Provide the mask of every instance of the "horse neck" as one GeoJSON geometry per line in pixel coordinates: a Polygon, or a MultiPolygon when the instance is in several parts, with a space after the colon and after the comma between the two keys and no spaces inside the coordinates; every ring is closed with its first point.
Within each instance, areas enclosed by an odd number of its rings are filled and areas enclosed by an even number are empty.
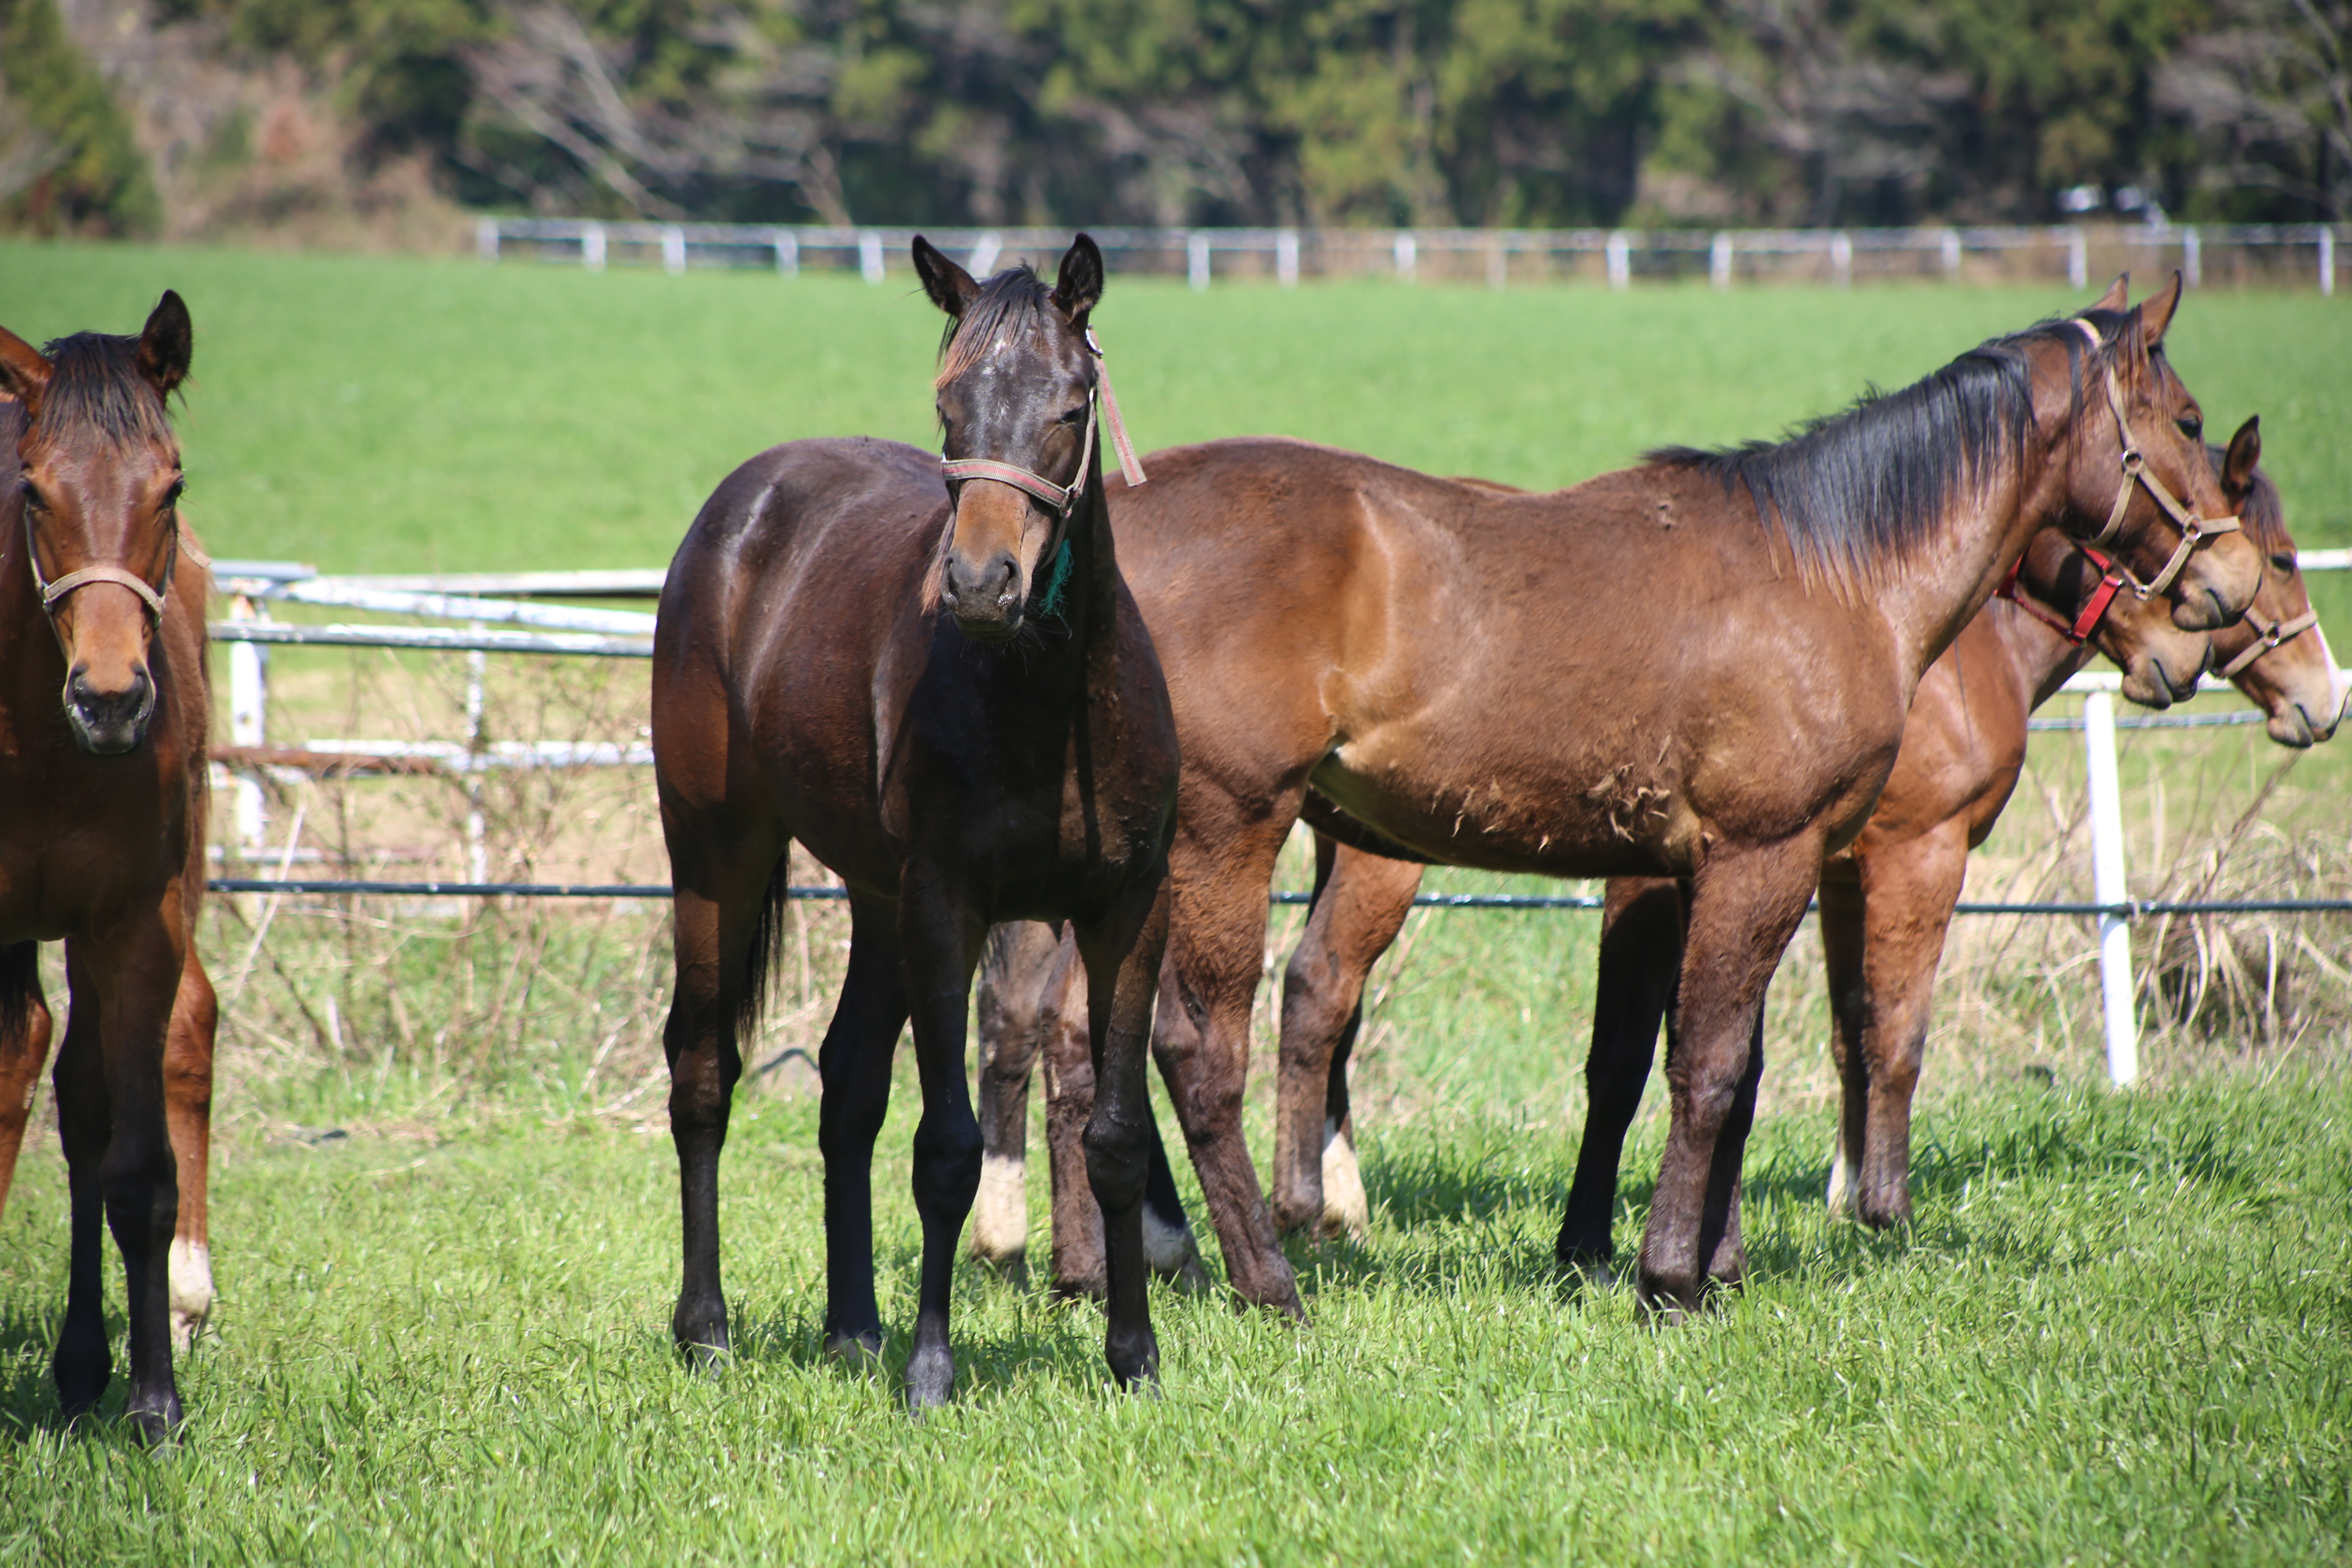
{"type": "Polygon", "coordinates": [[[2090,663],[2095,651],[2089,643],[2077,644],[2020,605],[1996,602],[1988,604],[1980,614],[1996,633],[2009,669],[2028,709],[2040,707],[2066,680],[2090,663]]]}
{"type": "Polygon", "coordinates": [[[1898,666],[1912,691],[1921,677],[1991,598],[2000,581],[2039,529],[2055,521],[2066,495],[2061,466],[2053,460],[2069,431],[2036,429],[1985,463],[1983,474],[1949,505],[1931,538],[1883,576],[1874,603],[1895,634],[1898,666]]]}
{"type": "Polygon", "coordinates": [[[1080,650],[1098,647],[1114,634],[1119,574],[1098,452],[1090,455],[1083,494],[1066,528],[1065,537],[1073,559],[1061,616],[1070,627],[1070,647],[1080,650]]]}

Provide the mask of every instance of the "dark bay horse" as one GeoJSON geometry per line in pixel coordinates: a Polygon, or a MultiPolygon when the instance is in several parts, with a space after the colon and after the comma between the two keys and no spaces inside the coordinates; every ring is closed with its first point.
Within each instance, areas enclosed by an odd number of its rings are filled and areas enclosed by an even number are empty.
{"type": "Polygon", "coordinates": [[[67,1309],[53,1363],[58,1391],[68,1415],[90,1409],[110,1382],[112,1360],[101,1307],[101,1224],[111,1230],[126,1266],[131,1388],[127,1414],[143,1438],[164,1437],[183,1418],[173,1371],[170,1263],[180,1205],[165,1087],[167,1026],[183,1011],[182,1039],[209,1029],[209,989],[193,958],[192,932],[203,885],[209,700],[203,607],[209,579],[177,513],[184,476],[165,401],[188,374],[193,326],[180,297],[167,291],[136,338],[79,332],[40,351],[0,330],[0,1052],[18,1109],[10,1143],[22,1137],[22,1104],[51,1030],[37,966],[39,942],[65,940],[72,1005],[53,1075],[71,1191],[71,1252],[67,1309]]]}
{"type": "Polygon", "coordinates": [[[677,997],[665,1031],[684,1219],[684,1278],[672,1327],[682,1348],[723,1352],[730,1342],[719,1271],[716,1177],[743,1030],[756,1016],[780,924],[787,843],[796,838],[847,883],[854,928],[848,973],[820,1056],[828,1264],[827,1345],[837,1352],[878,1354],[883,1338],[872,1277],[870,1171],[897,1036],[910,1016],[924,1098],[912,1172],[923,1234],[920,1298],[906,1393],[915,1409],[947,1401],[955,1383],[947,1327],[953,1254],[982,1165],[962,1058],[971,980],[990,925],[1015,919],[1070,921],[1088,979],[1096,1105],[1084,1139],[1087,1172],[1109,1236],[1108,1362],[1127,1384],[1156,1379],[1139,1215],[1149,1122],[1143,1061],[1169,911],[1165,856],[1173,826],[1178,756],[1174,724],[1154,646],[1119,573],[1102,484],[1097,424],[1118,435],[1087,324],[1104,286],[1098,249],[1080,235],[1050,290],[1025,267],[978,282],[919,238],[914,258],[929,295],[951,318],[936,386],[948,464],[919,449],[876,440],[806,440],[772,447],[732,473],[704,506],[671,565],[656,634],[652,726],[660,806],[676,889],[677,997]]]}
{"type": "MultiPolygon", "coordinates": [[[[2208,449],[2216,476],[2264,559],[2263,582],[2243,620],[2205,637],[2178,634],[2160,601],[2137,601],[2112,570],[2084,572],[2082,553],[2047,531],[2029,550],[2011,588],[1986,606],[1929,671],[1910,710],[1897,763],[1862,835],[1822,866],[1821,913],[1833,1007],[1833,1048],[1845,1090],[1828,1198],[1832,1208],[1880,1227],[1908,1218],[1908,1113],[1924,1051],[1934,979],[1969,852],[1990,834],[2023,769],[2029,714],[2084,664],[2093,647],[2123,667],[2126,696],[2159,708],[2193,684],[2208,656],[2266,713],[2273,740],[2305,746],[2332,735],[2345,700],[2344,681],[2317,630],[2274,485],[2259,471],[2259,424],[2250,418],[2228,447],[2208,449]]],[[[1285,1227],[1360,1232],[1367,1208],[1355,1166],[1346,1068],[1369,969],[1400,931],[1422,878],[1419,866],[1334,845],[1319,838],[1316,903],[1284,981],[1276,1213],[1285,1227]]],[[[1590,1067],[1591,1115],[1559,1243],[1560,1260],[1596,1274],[1608,1268],[1618,1163],[1675,984],[1680,945],[1680,895],[1673,880],[1614,879],[1609,887],[1590,1067]]]]}
{"type": "Polygon", "coordinates": [[[1733,1113],[1762,1063],[1750,1046],[1766,983],[1831,851],[1858,834],[1891,767],[1917,683],[2043,526],[2105,540],[2191,630],[2233,619],[2252,596],[2260,563],[2231,523],[2203,453],[2196,403],[2164,368],[2159,345],[2179,299],[2178,283],[2134,310],[2100,308],[1989,342],[1908,389],[1871,399],[1784,442],[1717,454],[1678,451],[1551,495],[1511,496],[1297,442],[1240,439],[1158,454],[1148,489],[1114,495],[1121,551],[1167,668],[1186,761],[1171,872],[1178,896],[1154,1044],[1217,1227],[1231,1283],[1247,1299],[1297,1312],[1297,1289],[1239,1130],[1248,1021],[1264,956],[1265,896],[1275,858],[1310,787],[1381,842],[1435,861],[1562,876],[1668,875],[1692,882],[1669,1142],[1639,1276],[1644,1301],[1678,1314],[1741,1268],[1733,1218],[1746,1127],[1733,1113]]]}

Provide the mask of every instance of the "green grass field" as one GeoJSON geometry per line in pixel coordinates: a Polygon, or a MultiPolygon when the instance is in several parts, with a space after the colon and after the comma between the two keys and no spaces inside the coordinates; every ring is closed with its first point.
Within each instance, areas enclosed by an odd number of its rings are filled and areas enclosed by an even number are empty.
{"type": "MultiPolygon", "coordinates": [[[[668,989],[660,912],[488,911],[468,918],[289,901],[230,1010],[215,1177],[215,1331],[183,1367],[193,1426],[168,1458],[142,1454],[106,1421],[63,1431],[47,1377],[65,1272],[64,1181],[45,1103],[0,1234],[0,1563],[445,1560],[896,1562],[2345,1561],[2352,1542],[2352,1039],[2339,1021],[2295,1034],[2152,1035],[2147,1089],[2103,1091],[2083,932],[2057,922],[1980,922],[1956,934],[1917,1132],[1918,1224],[1878,1238],[1822,1217],[1829,1078],[1811,928],[1774,992],[1767,1103],[1748,1171],[1752,1287],[1722,1314],[1671,1333],[1639,1327],[1622,1291],[1563,1296],[1548,1265],[1578,1130],[1593,944],[1590,916],[1424,914],[1382,971],[1356,1080],[1374,1229],[1363,1246],[1298,1249],[1313,1326],[1296,1331],[1210,1300],[1156,1296],[1167,1397],[1116,1397],[1100,1368],[1098,1312],[962,1279],[960,1406],[919,1426],[896,1409],[897,1338],[877,1377],[833,1366],[816,1352],[823,1262],[813,1100],[747,1089],[723,1171],[726,1266],[740,1355],[718,1381],[684,1371],[667,1345],[678,1224],[655,1029],[668,989]]],[[[186,295],[199,328],[195,378],[183,416],[195,518],[216,554],[302,559],[343,571],[657,565],[726,469],[771,441],[831,432],[929,440],[929,370],[939,319],[911,284],[464,263],[0,244],[0,323],[35,341],[87,325],[131,331],[164,285],[186,295]]],[[[1864,289],[1222,288],[1117,279],[1097,319],[1140,446],[1275,430],[1532,486],[1570,482],[1660,443],[1766,436],[2079,300],[2026,289],[1864,289]]],[[[2171,346],[2217,432],[2255,410],[2305,543],[2352,545],[2352,302],[2212,292],[2184,307],[2171,346]]],[[[2244,813],[2285,754],[2239,730],[2127,738],[2135,889],[2244,813]]],[[[2081,847],[2048,849],[2079,805],[2079,741],[2048,734],[1970,891],[2081,893],[2081,847]]],[[[421,664],[281,656],[282,735],[382,732],[389,681],[421,664]]],[[[885,1321],[910,1328],[917,1233],[906,1186],[916,1095],[903,1070],[876,1173],[885,1321]]],[[[2345,863],[2347,742],[2300,760],[2263,816],[2345,863]]],[[[790,980],[758,1055],[815,1041],[838,970],[839,916],[814,910],[811,981],[790,980]]],[[[1664,1121],[1652,1097],[1625,1160],[1620,1244],[1643,1224],[1664,1121]]],[[[206,937],[217,973],[241,970],[257,900],[215,900],[206,937]]],[[[516,835],[585,805],[553,793],[516,799],[493,831],[516,835]]],[[[2352,573],[2318,584],[2321,611],[2352,654],[2352,573]]],[[[1043,1270],[1043,1151],[1031,1165],[1034,1256],[1043,1270]]],[[[2343,922],[2279,928],[2326,935],[2315,963],[2344,960],[2343,922]]],[[[1252,1147],[1269,1152],[1263,1070],[1250,1106],[1252,1147]]],[[[500,702],[553,687],[530,667],[500,702]]],[[[1455,887],[1532,885],[1441,872],[1455,887]]]]}

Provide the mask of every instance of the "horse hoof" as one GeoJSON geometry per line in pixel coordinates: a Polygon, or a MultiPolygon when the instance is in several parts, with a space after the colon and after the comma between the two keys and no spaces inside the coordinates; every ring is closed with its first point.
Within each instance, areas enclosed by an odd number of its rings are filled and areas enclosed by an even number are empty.
{"type": "Polygon", "coordinates": [[[154,1447],[168,1444],[174,1438],[185,1419],[183,1406],[175,1392],[167,1390],[160,1395],[136,1397],[125,1413],[125,1418],[135,1438],[144,1447],[154,1447]]]}
{"type": "Polygon", "coordinates": [[[910,1414],[919,1416],[928,1411],[943,1407],[952,1401],[955,1386],[955,1371],[952,1359],[944,1350],[930,1352],[919,1352],[908,1361],[905,1394],[906,1404],[910,1414]]]}
{"type": "Polygon", "coordinates": [[[681,1298],[673,1314],[673,1340],[680,1352],[707,1370],[730,1352],[730,1342],[724,1301],[693,1301],[681,1298]]]}
{"type": "Polygon", "coordinates": [[[882,1338],[879,1330],[854,1332],[828,1331],[824,1342],[824,1352],[830,1359],[856,1366],[862,1366],[879,1362],[882,1354],[882,1338]]]}
{"type": "Polygon", "coordinates": [[[1564,1281],[1574,1290],[1607,1291],[1619,1283],[1611,1256],[1584,1249],[1575,1249],[1557,1256],[1558,1265],[1564,1281]]]}
{"type": "Polygon", "coordinates": [[[1161,1277],[1175,1292],[1186,1296],[1203,1296],[1212,1290],[1213,1285],[1197,1255],[1187,1259],[1181,1268],[1172,1273],[1161,1277]]]}
{"type": "Polygon", "coordinates": [[[1708,1284],[1704,1280],[1694,1286],[1681,1286],[1643,1270],[1636,1279],[1636,1317],[1654,1326],[1676,1327],[1706,1309],[1708,1284]]]}

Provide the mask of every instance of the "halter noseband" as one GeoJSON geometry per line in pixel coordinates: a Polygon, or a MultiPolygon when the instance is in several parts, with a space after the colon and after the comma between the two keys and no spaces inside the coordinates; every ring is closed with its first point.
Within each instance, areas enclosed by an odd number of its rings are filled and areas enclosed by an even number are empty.
{"type": "Polygon", "coordinates": [[[1132,488],[1146,483],[1147,478],[1126,431],[1101,347],[1090,327],[1085,332],[1086,347],[1096,366],[1095,383],[1088,395],[1087,419],[1077,469],[1070,484],[1065,487],[1015,464],[983,457],[961,459],[941,458],[943,478],[950,483],[973,479],[991,479],[1018,488],[1044,503],[1066,521],[1084,489],[1094,453],[1098,416],[1108,424],[1112,444],[1127,483],[1132,488]]]}
{"type": "MultiPolygon", "coordinates": [[[[2205,521],[2175,498],[2149,469],[2127,421],[2113,362],[2105,366],[2105,394],[2119,436],[2122,473],[2117,496],[2105,524],[2089,543],[2103,546],[2118,533],[2136,488],[2143,488],[2182,531],[2182,540],[2158,574],[2145,584],[2125,574],[2137,595],[2145,599],[2169,589],[2195,550],[2214,537],[2241,529],[2237,515],[2205,521]]],[[[2097,349],[2106,346],[2095,325],[2079,317],[2073,319],[2097,349]]]]}
{"type": "MultiPolygon", "coordinates": [[[[2307,612],[2302,616],[2274,624],[2262,630],[2261,637],[2217,672],[2221,678],[2232,679],[2249,668],[2261,658],[2317,625],[2316,612],[2307,612]]],[[[2244,618],[2249,625],[2261,628],[2261,623],[2249,609],[2244,618]]]]}
{"type": "Polygon", "coordinates": [[[1995,593],[1997,597],[2011,601],[2027,615],[2051,626],[2078,647],[2086,642],[2097,628],[2115,599],[2130,580],[2128,573],[2109,556],[2089,546],[2076,546],[2102,573],[2101,580],[2086,597],[2071,623],[2050,613],[2035,601],[2020,595],[2018,585],[2024,557],[2013,564],[1995,593]]]}
{"type": "Polygon", "coordinates": [[[103,564],[81,568],[52,580],[43,575],[34,538],[32,518],[27,508],[24,522],[27,559],[44,614],[54,620],[58,604],[78,589],[100,582],[110,583],[129,588],[142,600],[153,625],[160,626],[182,546],[175,522],[172,563],[166,569],[163,586],[160,591],[139,575],[124,568],[103,564]]]}

